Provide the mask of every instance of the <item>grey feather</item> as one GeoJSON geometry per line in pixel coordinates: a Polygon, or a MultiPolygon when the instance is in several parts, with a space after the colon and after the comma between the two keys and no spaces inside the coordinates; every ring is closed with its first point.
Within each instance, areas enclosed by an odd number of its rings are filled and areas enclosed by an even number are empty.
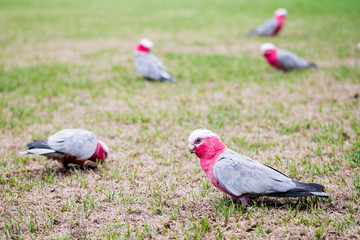
{"type": "Polygon", "coordinates": [[[223,153],[219,155],[213,169],[213,173],[219,184],[232,194],[236,196],[246,195],[247,196],[264,196],[287,197],[294,197],[318,195],[319,196],[329,196],[323,192],[324,187],[318,184],[296,182],[280,172],[268,166],[262,164],[229,149],[226,149],[223,153]]]}
{"type": "Polygon", "coordinates": [[[168,81],[175,82],[176,80],[172,75],[168,73],[165,67],[161,61],[154,55],[150,53],[135,52],[134,55],[134,63],[135,67],[139,74],[146,78],[153,79],[151,80],[168,81]]]}
{"type": "Polygon", "coordinates": [[[37,148],[48,149],[50,148],[47,142],[47,138],[46,140],[42,140],[36,139],[34,140],[26,146],[30,149],[37,148]]]}
{"type": "Polygon", "coordinates": [[[48,154],[56,152],[55,151],[50,149],[40,148],[34,148],[23,152],[19,152],[19,154],[23,154],[21,155],[28,154],[44,155],[48,154]]]}
{"type": "Polygon", "coordinates": [[[317,66],[313,63],[308,61],[303,58],[300,57],[296,54],[290,51],[282,49],[278,49],[277,52],[277,57],[283,67],[287,70],[298,69],[314,67],[317,68],[317,66]]]}
{"type": "Polygon", "coordinates": [[[94,153],[97,147],[98,142],[96,136],[92,132],[82,129],[65,129],[58,132],[44,140],[33,140],[33,142],[27,145],[29,149],[24,152],[19,153],[22,154],[34,154],[43,155],[49,158],[57,160],[61,160],[65,158],[74,158],[77,160],[86,160],[90,158],[94,153]]]}
{"type": "Polygon", "coordinates": [[[323,197],[329,197],[329,194],[328,194],[324,192],[309,192],[312,194],[316,196],[323,197]]]}
{"type": "Polygon", "coordinates": [[[272,36],[275,31],[277,26],[277,22],[275,18],[272,18],[261,25],[257,27],[251,31],[250,31],[249,35],[252,36],[256,35],[267,36],[272,36]]]}
{"type": "Polygon", "coordinates": [[[94,133],[83,129],[65,129],[60,131],[49,137],[48,137],[47,141],[50,148],[58,152],[64,153],[74,157],[78,160],[86,160],[90,158],[96,150],[97,146],[97,139],[94,133]]]}

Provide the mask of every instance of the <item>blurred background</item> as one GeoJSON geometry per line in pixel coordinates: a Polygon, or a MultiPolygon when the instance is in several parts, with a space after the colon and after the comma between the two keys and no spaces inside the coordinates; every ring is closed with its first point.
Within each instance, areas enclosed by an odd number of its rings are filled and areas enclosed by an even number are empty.
{"type": "Polygon", "coordinates": [[[77,239],[89,236],[95,239],[128,236],[135,238],[242,238],[317,238],[358,236],[360,183],[359,171],[360,131],[360,52],[357,48],[360,38],[360,0],[302,0],[296,1],[274,0],[196,0],[167,1],[113,0],[0,0],[0,150],[0,180],[2,196],[0,200],[2,238],[28,238],[77,239]],[[227,203],[227,199],[209,183],[196,158],[187,152],[187,138],[193,130],[202,127],[209,128],[218,134],[230,148],[278,169],[296,180],[324,184],[331,196],[329,202],[320,202],[317,206],[267,198],[260,200],[248,211],[227,203]],[[105,165],[94,171],[65,170],[56,162],[40,157],[18,156],[32,138],[44,138],[64,128],[84,128],[92,131],[110,147],[110,156],[105,165]],[[137,75],[133,62],[133,51],[139,40],[145,37],[154,41],[153,51],[177,79],[175,84],[146,81],[137,75]],[[290,50],[318,65],[318,70],[293,71],[285,74],[270,67],[260,52],[260,44],[270,42],[281,48],[290,50]],[[275,10],[281,7],[289,10],[285,26],[277,37],[247,37],[248,32],[272,17],[275,10]]]}

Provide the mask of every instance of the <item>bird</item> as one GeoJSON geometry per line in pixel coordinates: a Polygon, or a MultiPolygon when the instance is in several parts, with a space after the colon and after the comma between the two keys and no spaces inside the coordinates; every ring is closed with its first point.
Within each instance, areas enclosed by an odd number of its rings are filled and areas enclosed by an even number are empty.
{"type": "Polygon", "coordinates": [[[222,141],[218,135],[207,129],[197,129],[191,133],[188,139],[188,146],[190,153],[195,153],[200,160],[200,164],[211,183],[218,188],[246,207],[250,197],[270,196],[275,197],[306,197],[310,196],[329,197],[324,191],[325,187],[319,184],[313,183],[304,183],[293,180],[279,171],[269,166],[260,163],[246,156],[240,154],[228,148],[222,141]]]}
{"type": "Polygon", "coordinates": [[[22,154],[32,154],[45,156],[49,159],[60,161],[66,169],[70,163],[79,165],[81,169],[85,169],[87,159],[93,162],[99,161],[101,164],[108,157],[109,149],[105,143],[97,139],[94,133],[84,129],[64,129],[50,136],[44,140],[36,139],[27,145],[28,150],[19,153],[22,154]]]}
{"type": "Polygon", "coordinates": [[[287,14],[288,14],[287,10],[283,8],[278,8],[274,13],[274,14],[273,18],[267,21],[261,25],[250,31],[248,35],[253,36],[257,35],[264,36],[274,36],[278,34],[284,25],[286,18],[287,14]]]}
{"type": "Polygon", "coordinates": [[[310,62],[305,59],[300,57],[296,54],[290,51],[283,49],[278,49],[274,44],[270,43],[265,43],[261,45],[260,50],[263,55],[266,59],[269,64],[275,68],[279,70],[281,70],[285,72],[296,69],[313,68],[318,68],[316,64],[312,62],[310,62]]]}
{"type": "Polygon", "coordinates": [[[152,49],[154,45],[152,41],[146,38],[140,40],[134,51],[134,64],[137,71],[140,75],[149,80],[156,80],[162,82],[175,82],[176,78],[171,75],[167,70],[164,65],[155,55],[151,53],[151,49],[152,49]]]}

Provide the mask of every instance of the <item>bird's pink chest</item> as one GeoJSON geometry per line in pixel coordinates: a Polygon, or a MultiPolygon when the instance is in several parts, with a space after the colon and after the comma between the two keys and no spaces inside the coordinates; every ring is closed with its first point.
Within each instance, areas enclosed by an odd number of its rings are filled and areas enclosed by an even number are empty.
{"type": "Polygon", "coordinates": [[[277,57],[277,51],[274,49],[270,49],[272,50],[267,50],[264,54],[265,57],[268,63],[274,67],[279,69],[283,69],[283,68],[278,58],[277,57]]]}
{"type": "Polygon", "coordinates": [[[213,173],[213,169],[215,164],[218,157],[226,148],[225,144],[217,137],[208,137],[208,138],[204,140],[203,144],[197,147],[195,147],[195,150],[197,155],[200,159],[200,164],[205,173],[212,184],[224,192],[234,197],[234,196],[225,190],[219,183],[213,173]]]}
{"type": "Polygon", "coordinates": [[[138,44],[135,49],[135,51],[144,53],[148,53],[149,51],[149,49],[148,49],[142,45],[140,44],[138,44]]]}
{"type": "Polygon", "coordinates": [[[202,159],[200,160],[200,164],[205,173],[213,185],[217,187],[220,185],[216,179],[213,173],[213,168],[216,160],[202,159]]]}
{"type": "Polygon", "coordinates": [[[273,34],[273,35],[277,35],[281,29],[284,24],[285,20],[285,16],[279,16],[277,17],[276,18],[277,22],[277,26],[273,34]]]}
{"type": "Polygon", "coordinates": [[[200,164],[208,178],[213,185],[221,190],[226,193],[234,197],[235,197],[223,188],[217,180],[213,173],[213,169],[216,162],[216,159],[201,159],[200,162],[200,164]]]}

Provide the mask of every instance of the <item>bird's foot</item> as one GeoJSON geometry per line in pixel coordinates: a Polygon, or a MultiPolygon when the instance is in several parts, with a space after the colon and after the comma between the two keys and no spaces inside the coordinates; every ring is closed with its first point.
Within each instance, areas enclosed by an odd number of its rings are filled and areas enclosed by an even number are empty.
{"type": "Polygon", "coordinates": [[[84,164],[83,169],[83,170],[88,169],[96,169],[97,168],[97,164],[96,163],[91,161],[88,161],[84,164]]]}
{"type": "Polygon", "coordinates": [[[67,170],[71,169],[70,168],[69,164],[67,163],[63,163],[63,167],[67,170]]]}
{"type": "Polygon", "coordinates": [[[245,196],[242,196],[236,199],[235,200],[239,203],[241,203],[244,208],[248,205],[249,200],[250,199],[245,196]]]}

